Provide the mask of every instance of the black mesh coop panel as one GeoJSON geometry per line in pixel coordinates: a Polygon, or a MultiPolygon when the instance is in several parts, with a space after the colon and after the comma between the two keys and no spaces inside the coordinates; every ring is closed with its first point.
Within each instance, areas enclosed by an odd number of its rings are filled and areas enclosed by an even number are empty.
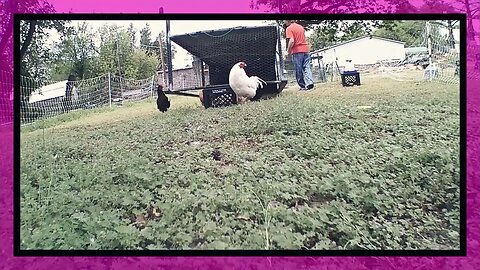
{"type": "MultiPolygon", "coordinates": [[[[208,78],[204,75],[205,85],[200,80],[196,79],[196,87],[199,88],[207,86],[224,85],[229,83],[229,73],[232,66],[238,62],[243,61],[248,65],[244,68],[248,76],[257,76],[268,82],[267,86],[262,89],[258,89],[256,99],[266,94],[278,93],[282,91],[286,83],[283,79],[283,60],[281,56],[280,47],[279,28],[274,25],[269,26],[247,27],[239,27],[226,29],[196,32],[182,35],[171,36],[171,40],[205,63],[208,68],[208,78]]],[[[192,73],[198,73],[197,70],[192,73]]],[[[198,78],[201,76],[194,76],[198,78]]]]}

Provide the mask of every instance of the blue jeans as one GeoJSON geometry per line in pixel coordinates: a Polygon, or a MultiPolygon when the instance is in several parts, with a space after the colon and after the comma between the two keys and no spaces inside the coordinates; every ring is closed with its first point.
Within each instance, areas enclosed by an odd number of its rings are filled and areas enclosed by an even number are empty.
{"type": "Polygon", "coordinates": [[[295,69],[296,79],[298,84],[301,88],[305,88],[307,86],[312,85],[314,84],[313,79],[313,77],[311,69],[311,61],[310,54],[308,53],[293,53],[292,55],[292,59],[295,69]]]}

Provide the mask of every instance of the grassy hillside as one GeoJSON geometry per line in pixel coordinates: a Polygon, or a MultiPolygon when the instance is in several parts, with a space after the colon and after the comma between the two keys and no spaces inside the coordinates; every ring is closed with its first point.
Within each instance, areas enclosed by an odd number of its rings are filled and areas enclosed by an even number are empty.
{"type": "Polygon", "coordinates": [[[459,248],[459,103],[458,86],[433,83],[402,82],[365,78],[361,87],[345,88],[331,83],[319,85],[311,92],[303,93],[289,88],[278,98],[231,107],[205,110],[195,98],[172,96],[172,109],[166,113],[157,112],[154,99],[117,108],[75,112],[23,128],[21,138],[21,248],[70,249],[369,249],[442,249],[459,248]]]}

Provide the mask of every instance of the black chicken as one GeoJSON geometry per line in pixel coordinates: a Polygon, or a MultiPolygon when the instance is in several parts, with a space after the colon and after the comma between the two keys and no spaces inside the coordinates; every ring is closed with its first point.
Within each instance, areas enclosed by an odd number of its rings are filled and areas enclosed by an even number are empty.
{"type": "Polygon", "coordinates": [[[170,102],[167,97],[163,91],[163,87],[162,85],[158,85],[157,91],[157,95],[158,97],[156,103],[157,101],[157,106],[158,110],[162,112],[166,112],[170,106],[170,102]]]}

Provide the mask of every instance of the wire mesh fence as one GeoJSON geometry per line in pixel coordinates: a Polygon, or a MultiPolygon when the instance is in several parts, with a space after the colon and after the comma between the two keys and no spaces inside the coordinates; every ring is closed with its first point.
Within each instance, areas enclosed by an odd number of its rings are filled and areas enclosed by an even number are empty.
{"type": "Polygon", "coordinates": [[[13,73],[0,70],[0,125],[4,125],[9,124],[13,122],[13,73]]]}
{"type": "MultiPolygon", "coordinates": [[[[200,89],[207,85],[210,80],[209,77],[209,69],[207,65],[199,60],[193,60],[193,67],[187,67],[178,69],[174,69],[172,72],[173,82],[172,82],[174,90],[187,90],[200,89]]],[[[158,74],[159,80],[166,85],[168,85],[168,71],[165,71],[165,77],[163,71],[159,71],[158,74]]]]}
{"type": "Polygon", "coordinates": [[[121,105],[125,102],[144,100],[153,96],[155,84],[155,76],[140,80],[128,79],[114,75],[106,74],[94,78],[76,81],[72,82],[67,80],[63,81],[46,81],[39,83],[33,79],[28,77],[21,77],[20,86],[21,97],[20,114],[20,120],[22,125],[28,124],[33,122],[77,110],[91,109],[104,106],[121,105]],[[67,84],[73,84],[71,94],[67,94],[67,84]]]}
{"type": "MultiPolygon", "coordinates": [[[[188,49],[193,55],[192,67],[173,70],[173,90],[183,90],[196,89],[211,84],[228,84],[228,75],[232,62],[245,60],[250,69],[247,74],[260,76],[267,80],[287,79],[289,86],[296,86],[295,72],[291,58],[281,58],[280,37],[275,27],[266,27],[262,28],[247,28],[201,32],[174,37],[173,39],[188,49]],[[241,45],[243,40],[255,40],[259,44],[255,47],[241,45]],[[192,39],[206,41],[196,43],[192,39]],[[250,52],[252,48],[256,49],[254,53],[250,52]]],[[[130,79],[108,74],[75,82],[71,95],[66,95],[66,86],[69,81],[45,81],[40,83],[33,78],[21,77],[20,83],[20,120],[23,125],[72,111],[90,109],[105,106],[121,105],[126,102],[140,101],[156,96],[157,82],[166,82],[168,77],[161,72],[142,80],[130,79]]],[[[426,27],[423,32],[419,33],[416,41],[406,48],[404,59],[387,59],[371,64],[363,64],[355,63],[355,68],[360,72],[362,77],[372,75],[384,77],[399,81],[439,81],[447,83],[459,83],[459,43],[452,44],[446,35],[430,36],[426,27]]],[[[341,83],[341,73],[345,68],[341,61],[327,61],[314,52],[311,55],[311,66],[315,84],[330,82],[341,83]]],[[[13,123],[13,73],[0,70],[0,124],[13,123]]],[[[479,80],[480,71],[480,53],[479,46],[470,45],[467,49],[468,53],[468,66],[476,68],[467,72],[467,78],[479,80]]]]}
{"type": "MultiPolygon", "coordinates": [[[[440,25],[436,25],[437,34],[432,35],[430,22],[425,22],[425,27],[422,32],[419,32],[415,41],[405,48],[403,47],[395,49],[398,53],[405,51],[405,57],[393,57],[377,60],[368,64],[362,63],[354,63],[355,69],[360,73],[362,77],[369,76],[379,76],[391,79],[397,81],[438,81],[446,83],[458,84],[460,79],[460,44],[447,35],[438,34],[440,31],[447,32],[446,28],[440,25]]],[[[337,57],[338,50],[337,46],[337,54],[334,49],[335,57],[331,57],[323,58],[324,55],[328,55],[327,48],[320,50],[311,53],[311,66],[315,84],[326,82],[341,82],[341,74],[345,71],[345,67],[347,58],[337,57]]],[[[295,71],[291,60],[287,59],[285,62],[285,72],[290,85],[295,85],[295,71]]],[[[475,65],[476,69],[467,73],[467,77],[474,78],[480,69],[480,54],[476,55],[475,65]]],[[[377,53],[372,53],[372,49],[368,49],[368,53],[374,57],[378,57],[377,53]]],[[[354,51],[350,51],[346,54],[353,55],[354,51]]],[[[388,54],[395,54],[386,50],[388,54]]]]}
{"type": "Polygon", "coordinates": [[[131,79],[115,76],[110,76],[110,81],[109,79],[111,98],[112,102],[117,103],[123,104],[123,102],[136,101],[143,100],[153,96],[155,91],[154,87],[156,84],[154,75],[146,79],[138,80],[131,79]]]}
{"type": "MultiPolygon", "coordinates": [[[[432,34],[432,22],[426,21],[424,30],[418,35],[417,40],[407,48],[405,48],[405,59],[393,61],[380,61],[380,71],[386,76],[395,80],[405,81],[410,80],[421,81],[419,80],[440,81],[447,83],[459,84],[460,76],[460,44],[447,35],[432,34]]],[[[437,25],[437,32],[440,29],[447,30],[443,27],[437,25]]]]}
{"type": "MultiPolygon", "coordinates": [[[[472,45],[474,44],[467,46],[467,53],[468,51],[467,59],[468,63],[466,64],[470,67],[474,67],[473,68],[469,68],[467,72],[467,78],[473,80],[480,80],[480,45],[472,45]]],[[[477,34],[480,35],[480,33],[477,34]]]]}
{"type": "MultiPolygon", "coordinates": [[[[319,57],[317,53],[311,52],[311,69],[314,83],[316,84],[330,82],[340,82],[340,74],[335,62],[326,63],[319,57]]],[[[288,86],[290,87],[294,86],[294,87],[298,86],[296,81],[295,68],[290,56],[288,57],[285,60],[284,76],[288,81],[288,86]]]]}

